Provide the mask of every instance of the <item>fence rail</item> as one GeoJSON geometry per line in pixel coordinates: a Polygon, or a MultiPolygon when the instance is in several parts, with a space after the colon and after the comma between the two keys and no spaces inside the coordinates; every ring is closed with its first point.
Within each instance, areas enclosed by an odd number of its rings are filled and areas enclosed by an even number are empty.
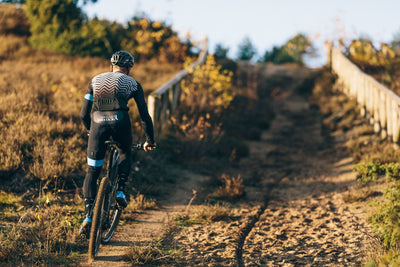
{"type": "MultiPolygon", "coordinates": [[[[156,136],[160,134],[168,121],[170,115],[174,113],[179,104],[181,92],[181,81],[190,73],[184,69],[179,72],[176,76],[164,84],[156,90],[149,95],[148,100],[149,113],[153,120],[154,127],[154,131],[156,136]]],[[[208,50],[208,43],[205,37],[202,42],[202,48],[198,58],[195,62],[191,67],[194,68],[199,65],[205,62],[208,50]]]]}
{"type": "Polygon", "coordinates": [[[400,127],[400,97],[369,75],[368,75],[363,72],[345,56],[342,53],[339,48],[335,48],[328,44],[327,46],[328,52],[328,64],[330,64],[332,72],[334,72],[338,77],[339,82],[342,84],[343,92],[351,98],[356,100],[360,107],[362,115],[368,118],[369,121],[374,127],[375,132],[380,133],[382,137],[389,137],[393,142],[398,143],[399,141],[400,127]]]}

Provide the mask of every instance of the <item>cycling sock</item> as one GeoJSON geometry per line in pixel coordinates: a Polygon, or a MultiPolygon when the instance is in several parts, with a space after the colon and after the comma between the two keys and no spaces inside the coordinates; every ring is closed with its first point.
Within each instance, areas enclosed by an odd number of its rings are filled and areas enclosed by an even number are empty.
{"type": "Polygon", "coordinates": [[[124,190],[127,180],[126,176],[122,175],[119,178],[118,187],[118,191],[123,191],[124,193],[124,190]]]}

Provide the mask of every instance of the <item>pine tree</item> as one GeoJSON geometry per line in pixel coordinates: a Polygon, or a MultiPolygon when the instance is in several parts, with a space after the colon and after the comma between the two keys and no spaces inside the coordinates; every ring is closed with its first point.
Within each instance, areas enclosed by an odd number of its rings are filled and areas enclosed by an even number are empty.
{"type": "Polygon", "coordinates": [[[257,51],[255,47],[251,41],[249,37],[245,37],[242,41],[239,46],[238,55],[238,60],[250,60],[256,55],[257,51]]]}

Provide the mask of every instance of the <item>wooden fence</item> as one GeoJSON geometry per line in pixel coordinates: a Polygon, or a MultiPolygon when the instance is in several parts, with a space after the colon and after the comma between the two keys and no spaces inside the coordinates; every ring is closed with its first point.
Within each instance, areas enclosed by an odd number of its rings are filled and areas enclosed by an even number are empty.
{"type": "Polygon", "coordinates": [[[327,46],[328,56],[328,64],[330,65],[331,69],[338,77],[339,82],[342,84],[343,92],[351,98],[356,100],[360,106],[362,115],[368,118],[369,122],[374,125],[375,132],[380,133],[382,137],[389,137],[393,142],[398,143],[399,141],[400,125],[400,97],[370,76],[361,71],[361,70],[346,57],[342,53],[340,48],[335,48],[328,44],[327,46]]]}
{"type": "MultiPolygon", "coordinates": [[[[177,75],[159,88],[155,91],[150,94],[148,98],[148,104],[150,116],[152,117],[154,126],[154,131],[156,136],[160,134],[168,121],[170,116],[174,113],[179,104],[181,92],[181,82],[189,73],[186,69],[180,71],[177,75]]],[[[208,50],[208,43],[205,37],[202,42],[202,49],[197,60],[195,62],[190,68],[194,68],[199,65],[205,62],[208,50]]]]}

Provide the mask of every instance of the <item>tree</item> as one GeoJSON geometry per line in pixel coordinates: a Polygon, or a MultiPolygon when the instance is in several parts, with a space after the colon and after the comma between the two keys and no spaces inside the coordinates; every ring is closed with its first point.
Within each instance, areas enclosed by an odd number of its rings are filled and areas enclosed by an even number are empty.
{"type": "Polygon", "coordinates": [[[312,45],[308,37],[303,34],[297,34],[292,38],[288,40],[285,44],[280,47],[276,46],[273,47],[272,51],[266,51],[263,57],[260,61],[263,62],[272,62],[276,64],[289,63],[296,63],[303,64],[303,55],[307,53],[312,53],[313,49],[312,45]]]}
{"type": "Polygon", "coordinates": [[[391,49],[395,51],[396,51],[397,54],[400,54],[400,30],[399,32],[395,34],[393,39],[391,43],[391,49]]]}
{"type": "Polygon", "coordinates": [[[27,0],[26,5],[26,11],[31,23],[30,31],[31,33],[29,40],[33,47],[46,49],[61,53],[72,55],[110,57],[113,52],[119,50],[124,50],[131,51],[135,57],[147,59],[157,56],[160,58],[170,61],[174,60],[183,62],[185,58],[190,52],[192,45],[190,42],[183,43],[176,32],[170,27],[159,21],[153,21],[144,17],[140,18],[136,17],[126,25],[118,24],[118,23],[96,18],[89,20],[79,7],[77,2],[85,4],[92,2],[96,2],[98,0],[27,0]]]}
{"type": "Polygon", "coordinates": [[[219,43],[215,46],[215,50],[214,55],[216,59],[226,59],[227,57],[228,51],[229,53],[229,48],[223,46],[223,45],[219,43]]]}
{"type": "Polygon", "coordinates": [[[24,4],[25,4],[26,0],[1,0],[0,2],[7,3],[24,4]]]}
{"type": "Polygon", "coordinates": [[[44,0],[40,1],[32,0],[28,0],[26,4],[26,11],[31,23],[31,34],[30,41],[31,45],[37,48],[43,48],[68,54],[76,54],[77,50],[75,46],[79,41],[78,29],[83,24],[84,17],[81,11],[77,6],[77,0],[44,0]]]}
{"type": "Polygon", "coordinates": [[[255,47],[251,41],[249,37],[245,37],[239,45],[239,47],[237,59],[240,60],[250,60],[256,55],[257,51],[255,47]]]}
{"type": "Polygon", "coordinates": [[[298,63],[302,63],[302,57],[308,50],[311,46],[311,42],[307,36],[303,34],[299,33],[300,34],[297,34],[286,43],[282,48],[287,54],[288,55],[293,58],[294,62],[298,63]]]}
{"type": "Polygon", "coordinates": [[[271,52],[267,50],[264,55],[261,59],[260,62],[269,62],[278,63],[277,61],[279,54],[281,50],[281,48],[277,46],[274,46],[271,52]]]}

